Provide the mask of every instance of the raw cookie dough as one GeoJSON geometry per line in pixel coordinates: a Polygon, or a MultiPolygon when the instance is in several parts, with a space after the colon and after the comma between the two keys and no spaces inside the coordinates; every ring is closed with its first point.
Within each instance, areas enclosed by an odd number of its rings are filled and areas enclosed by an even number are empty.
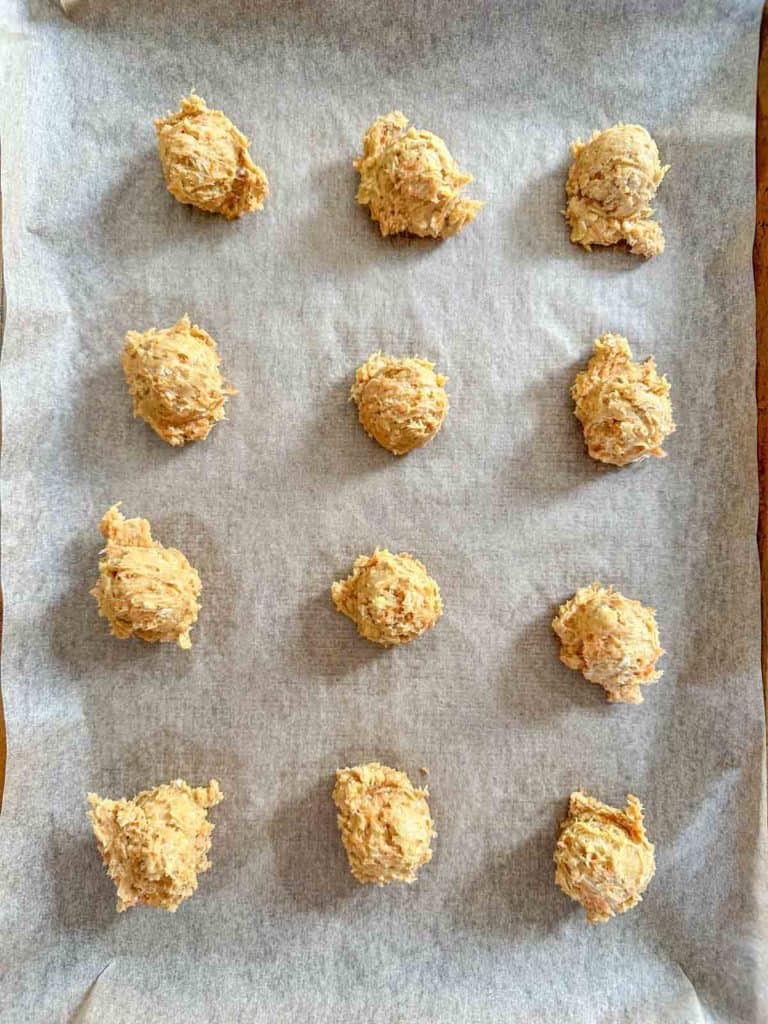
{"type": "Polygon", "coordinates": [[[354,564],[352,573],[347,579],[333,583],[331,594],[336,609],[349,617],[357,626],[359,633],[368,640],[386,647],[410,642],[434,626],[442,613],[442,603],[437,583],[428,574],[424,565],[409,554],[394,555],[384,549],[377,548],[371,556],[360,556],[354,564]]]}
{"type": "Polygon", "coordinates": [[[639,902],[655,872],[654,847],[647,839],[643,825],[642,806],[636,797],[628,794],[626,807],[622,812],[578,791],[571,794],[568,817],[562,822],[554,856],[556,868],[555,883],[569,896],[583,905],[589,923],[600,923],[633,907],[639,902]]]}
{"type": "Polygon", "coordinates": [[[649,684],[661,677],[662,672],[655,670],[656,663],[664,652],[660,646],[654,609],[646,607],[638,601],[625,598],[611,587],[605,588],[596,583],[581,589],[568,601],[562,605],[551,625],[561,642],[560,659],[568,667],[582,672],[587,680],[605,687],[608,702],[643,703],[640,686],[649,684]]]}
{"type": "Polygon", "coordinates": [[[594,341],[594,353],[584,370],[577,374],[570,393],[575,403],[575,415],[581,423],[589,455],[596,460],[618,466],[624,466],[651,456],[664,457],[663,442],[675,429],[667,377],[658,375],[653,357],[641,363],[634,363],[628,340],[618,335],[606,333],[594,341]]]}
{"type": "Polygon", "coordinates": [[[164,440],[173,446],[180,446],[189,441],[205,439],[215,423],[225,417],[224,405],[229,395],[237,394],[235,390],[226,385],[219,370],[220,361],[215,342],[208,334],[184,316],[174,326],[160,330],[152,328],[143,333],[133,331],[127,332],[121,361],[129,391],[133,399],[133,416],[142,418],[164,440]]]}
{"type": "Polygon", "coordinates": [[[393,881],[414,882],[419,868],[431,860],[430,840],[435,834],[427,800],[428,790],[414,788],[406,773],[373,762],[368,764],[338,770],[332,796],[338,811],[337,822],[353,876],[361,883],[373,883],[382,886],[393,881]]]}
{"type": "Polygon", "coordinates": [[[375,352],[356,372],[356,377],[350,394],[358,407],[360,422],[368,435],[394,454],[401,455],[426,444],[439,431],[449,406],[448,396],[445,390],[446,377],[434,373],[434,364],[418,358],[393,358],[375,352]]]}
{"type": "Polygon", "coordinates": [[[602,132],[596,130],[585,144],[578,138],[570,147],[573,161],[568,174],[566,189],[568,199],[565,215],[569,225],[571,241],[579,244],[589,251],[592,245],[609,246],[624,241],[632,253],[648,258],[664,251],[664,237],[660,224],[650,219],[655,215],[651,205],[659,185],[670,166],[661,166],[657,144],[643,127],[620,123],[602,132]]]}
{"type": "Polygon", "coordinates": [[[228,220],[238,219],[242,214],[262,209],[268,193],[268,182],[264,171],[252,162],[248,149],[249,141],[221,111],[208,109],[203,99],[194,94],[180,100],[180,111],[155,121],[160,158],[169,192],[181,203],[195,206],[204,211],[221,214],[228,220]]]}
{"type": "Polygon", "coordinates": [[[173,913],[198,888],[197,876],[211,867],[207,858],[214,826],[207,821],[207,811],[223,799],[217,780],[211,780],[206,787],[191,788],[185,781],[179,779],[139,793],[133,800],[105,800],[92,792],[87,797],[91,809],[88,813],[103,861],[117,888],[117,911],[121,912],[137,904],[161,908],[173,913]]]}
{"type": "Polygon", "coordinates": [[[462,187],[473,180],[472,175],[461,172],[442,139],[430,132],[407,127],[407,118],[397,110],[376,119],[363,138],[363,154],[352,162],[361,177],[356,201],[368,207],[383,236],[401,233],[434,238],[446,238],[455,234],[472,221],[484,204],[459,195],[462,187]]]}
{"type": "Polygon", "coordinates": [[[149,522],[141,518],[125,520],[117,504],[108,510],[101,521],[100,529],[107,542],[99,564],[99,581],[90,592],[97,601],[100,615],[109,621],[111,634],[121,639],[135,636],[149,642],[175,642],[185,650],[191,646],[190,631],[198,617],[201,583],[198,574],[181,552],[153,540],[149,522]]]}

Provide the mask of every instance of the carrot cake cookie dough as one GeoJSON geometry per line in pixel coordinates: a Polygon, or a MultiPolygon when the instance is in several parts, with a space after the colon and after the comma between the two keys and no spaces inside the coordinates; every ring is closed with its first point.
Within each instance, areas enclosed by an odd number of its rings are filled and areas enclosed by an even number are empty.
{"type": "Polygon", "coordinates": [[[351,395],[358,408],[360,422],[368,435],[395,455],[402,455],[428,443],[439,431],[449,406],[448,396],[445,390],[446,378],[434,372],[434,364],[419,358],[395,358],[376,353],[357,369],[351,395]]]}
{"type": "Polygon", "coordinates": [[[601,923],[639,903],[655,872],[654,846],[647,839],[643,824],[642,806],[636,796],[628,795],[626,808],[622,811],[578,791],[571,794],[568,817],[562,823],[554,855],[556,883],[566,895],[582,904],[590,923],[601,923]]]}
{"type": "Polygon", "coordinates": [[[91,592],[97,602],[99,614],[109,621],[111,633],[122,640],[134,636],[149,642],[174,642],[184,649],[191,647],[190,631],[198,617],[201,582],[198,574],[181,552],[152,539],[149,521],[141,518],[125,520],[117,504],[106,512],[99,527],[107,542],[99,564],[99,580],[91,592]]]}
{"type": "Polygon", "coordinates": [[[596,460],[617,466],[625,466],[651,456],[664,457],[663,442],[676,428],[673,421],[669,382],[666,377],[658,375],[653,357],[641,363],[634,362],[627,338],[606,332],[594,342],[594,352],[585,369],[577,374],[570,393],[575,403],[575,414],[582,425],[585,441],[589,455],[596,460]]]}
{"type": "Polygon", "coordinates": [[[359,633],[368,640],[386,647],[409,643],[434,626],[442,613],[442,604],[438,584],[428,575],[425,565],[407,553],[395,555],[386,550],[377,548],[371,556],[362,555],[355,562],[350,576],[333,584],[331,594],[336,609],[349,617],[357,626],[359,633]]]}
{"type": "Polygon", "coordinates": [[[264,171],[253,163],[248,150],[249,141],[221,111],[209,109],[204,100],[194,94],[180,100],[180,110],[155,122],[161,163],[169,192],[181,203],[195,206],[203,211],[220,214],[228,220],[238,219],[244,213],[261,210],[268,193],[268,182],[264,171]]]}
{"type": "Polygon", "coordinates": [[[428,790],[415,788],[404,772],[374,762],[338,770],[332,797],[338,811],[337,822],[352,874],[360,883],[372,883],[382,886],[394,881],[414,883],[418,869],[431,860],[430,841],[435,834],[427,800],[428,790]]]}
{"type": "Polygon", "coordinates": [[[133,400],[133,416],[143,419],[164,441],[173,446],[181,446],[187,442],[205,439],[216,422],[225,418],[224,406],[229,396],[237,393],[224,382],[219,368],[220,362],[215,341],[185,315],[173,326],[160,330],[152,328],[142,333],[131,331],[127,333],[121,361],[128,388],[133,400]]]}
{"type": "Polygon", "coordinates": [[[90,809],[88,814],[102,859],[117,889],[117,911],[121,912],[139,903],[173,912],[198,888],[198,875],[211,868],[207,857],[214,827],[207,819],[207,811],[223,799],[218,782],[212,779],[205,787],[192,788],[184,781],[179,779],[139,793],[133,800],[106,800],[93,793],[88,794],[90,809]]]}
{"type": "Polygon", "coordinates": [[[661,164],[657,145],[646,129],[640,126],[620,123],[604,131],[596,131],[585,144],[578,138],[570,147],[573,160],[566,182],[567,204],[565,215],[569,225],[571,241],[589,250],[593,245],[608,246],[623,242],[633,254],[647,258],[663,253],[664,237],[660,224],[653,220],[654,212],[651,206],[659,186],[669,167],[661,164]]]}
{"type": "Polygon", "coordinates": [[[642,605],[639,601],[628,599],[610,587],[605,588],[595,583],[581,589],[561,607],[551,625],[561,642],[560,659],[568,667],[581,672],[588,681],[601,685],[605,690],[609,702],[643,703],[640,686],[650,684],[663,674],[654,667],[664,652],[660,646],[654,609],[642,605]]]}
{"type": "Polygon", "coordinates": [[[401,233],[434,238],[446,238],[455,234],[472,221],[484,204],[480,201],[464,198],[461,189],[473,180],[472,175],[461,171],[441,138],[427,131],[408,128],[408,119],[398,111],[393,111],[373,121],[363,140],[363,154],[352,162],[361,177],[356,202],[368,207],[383,236],[401,233]]]}

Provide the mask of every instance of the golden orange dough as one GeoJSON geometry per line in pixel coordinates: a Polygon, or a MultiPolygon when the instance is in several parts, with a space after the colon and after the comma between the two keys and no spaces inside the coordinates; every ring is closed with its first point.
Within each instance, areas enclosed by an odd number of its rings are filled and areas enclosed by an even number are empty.
{"type": "Polygon", "coordinates": [[[640,686],[649,684],[660,678],[663,673],[654,669],[664,652],[660,646],[655,611],[635,600],[627,599],[611,587],[605,588],[595,583],[578,591],[572,598],[561,606],[551,625],[561,642],[560,659],[569,668],[580,671],[588,681],[601,685],[606,691],[608,702],[643,703],[640,686]]]}
{"type": "Polygon", "coordinates": [[[658,374],[652,357],[641,363],[634,363],[628,340],[622,336],[606,333],[594,341],[594,352],[585,369],[576,376],[571,392],[575,405],[575,414],[582,425],[589,456],[599,461],[618,466],[625,466],[651,456],[664,457],[663,442],[676,428],[673,421],[669,381],[658,374]]]}
{"type": "Polygon", "coordinates": [[[220,214],[228,220],[236,219],[246,213],[261,210],[268,193],[268,182],[264,171],[252,162],[248,149],[249,141],[221,111],[208,109],[204,100],[194,94],[180,100],[180,110],[155,122],[160,158],[169,192],[181,203],[195,206],[203,211],[220,214]]]}
{"type": "Polygon", "coordinates": [[[139,518],[125,520],[116,504],[106,512],[99,527],[107,542],[99,564],[99,580],[90,592],[97,602],[100,615],[109,621],[111,633],[122,640],[134,636],[149,642],[174,642],[186,650],[191,646],[190,631],[196,621],[200,607],[198,600],[202,587],[198,574],[179,550],[165,547],[152,539],[149,521],[139,518]]]}
{"type": "Polygon", "coordinates": [[[375,352],[356,372],[356,378],[351,390],[351,396],[357,405],[360,421],[367,434],[385,448],[399,456],[426,444],[439,431],[449,406],[448,396],[445,390],[446,378],[441,374],[435,374],[433,363],[417,358],[393,358],[375,352]]]}
{"type": "Polygon", "coordinates": [[[117,911],[121,912],[138,904],[161,908],[173,913],[198,888],[198,875],[211,868],[207,857],[214,825],[207,821],[207,811],[223,799],[218,782],[212,779],[206,787],[192,788],[181,779],[139,793],[133,800],[105,800],[92,792],[87,798],[91,808],[88,814],[102,859],[117,889],[117,911]]]}
{"type": "Polygon", "coordinates": [[[657,190],[669,167],[661,165],[657,144],[642,126],[620,123],[602,132],[596,130],[585,144],[578,138],[570,147],[573,160],[566,183],[567,204],[565,215],[569,225],[571,241],[589,250],[593,245],[608,246],[624,241],[632,253],[647,258],[660,254],[664,249],[664,237],[660,224],[652,220],[654,212],[651,206],[657,190]]]}
{"type": "Polygon", "coordinates": [[[338,770],[332,797],[338,811],[337,822],[353,876],[361,883],[372,883],[381,886],[394,881],[413,883],[419,868],[431,860],[430,841],[435,834],[427,800],[428,790],[414,788],[406,773],[373,762],[368,764],[338,770]]]}
{"type": "Polygon", "coordinates": [[[181,446],[187,442],[205,439],[216,422],[225,418],[224,405],[230,395],[237,394],[234,389],[225,384],[219,369],[220,362],[215,341],[185,315],[172,327],[160,330],[152,328],[143,333],[131,331],[127,333],[121,361],[129,391],[132,397],[134,417],[143,419],[164,441],[173,446],[181,446]]]}
{"type": "Polygon", "coordinates": [[[336,609],[349,617],[357,626],[359,633],[368,640],[386,647],[409,643],[434,626],[442,613],[442,603],[437,583],[428,574],[424,565],[409,554],[394,555],[384,549],[377,548],[371,556],[360,556],[354,564],[352,573],[347,579],[333,583],[331,594],[336,609]]]}
{"type": "Polygon", "coordinates": [[[472,221],[484,204],[476,200],[466,199],[460,194],[462,187],[473,180],[472,176],[460,170],[442,139],[430,132],[407,127],[407,118],[397,110],[376,119],[363,137],[363,154],[352,162],[361,177],[356,201],[368,207],[383,236],[401,233],[434,238],[446,238],[455,234],[472,221]]]}
{"type": "Polygon", "coordinates": [[[654,846],[648,841],[643,825],[642,806],[635,796],[628,795],[625,810],[614,808],[578,791],[571,794],[568,817],[562,823],[554,855],[556,883],[567,896],[583,905],[589,923],[605,922],[616,914],[625,912],[639,903],[655,872],[654,846]]]}

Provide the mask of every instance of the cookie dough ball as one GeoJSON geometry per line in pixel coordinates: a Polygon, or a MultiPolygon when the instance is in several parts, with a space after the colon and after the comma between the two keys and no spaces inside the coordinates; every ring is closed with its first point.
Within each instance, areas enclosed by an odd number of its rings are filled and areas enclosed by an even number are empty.
{"type": "Polygon", "coordinates": [[[169,192],[181,203],[191,205],[208,212],[221,214],[228,220],[236,219],[245,213],[261,210],[268,193],[268,182],[264,171],[252,162],[248,149],[249,141],[220,110],[209,110],[203,99],[193,94],[179,101],[181,110],[155,122],[160,158],[169,192]]]}
{"type": "Polygon", "coordinates": [[[331,594],[336,609],[350,618],[357,626],[359,633],[368,640],[386,647],[409,643],[434,626],[442,613],[442,603],[437,583],[428,574],[424,565],[409,554],[394,555],[384,549],[377,548],[371,556],[361,556],[355,561],[351,575],[347,579],[333,583],[331,594]]]}
{"type": "Polygon", "coordinates": [[[566,182],[567,204],[565,215],[569,225],[571,241],[590,251],[592,245],[609,246],[624,241],[632,253],[648,258],[664,251],[664,236],[660,225],[651,219],[655,215],[651,205],[659,185],[670,167],[661,165],[657,144],[642,126],[618,124],[602,132],[596,131],[585,144],[579,138],[570,146],[573,159],[566,182]]]}
{"type": "Polygon", "coordinates": [[[333,799],[338,811],[337,822],[353,876],[361,883],[372,883],[382,886],[393,881],[413,883],[419,868],[431,860],[430,841],[435,834],[427,800],[427,789],[415,789],[405,773],[375,762],[337,771],[333,799]]]}
{"type": "Polygon", "coordinates": [[[484,204],[480,201],[467,199],[460,194],[462,187],[473,180],[472,176],[460,170],[442,139],[430,132],[407,127],[407,118],[400,112],[394,111],[375,120],[363,138],[363,154],[352,162],[361,177],[356,201],[368,207],[383,236],[401,233],[434,238],[446,238],[455,234],[472,221],[484,204]]]}
{"type": "Polygon", "coordinates": [[[143,333],[131,331],[127,333],[121,361],[129,391],[132,397],[134,416],[141,418],[164,440],[172,446],[180,446],[189,441],[204,440],[216,422],[225,418],[224,405],[230,395],[236,394],[235,390],[225,384],[219,369],[220,362],[215,341],[185,315],[174,326],[160,330],[152,328],[143,333]]]}
{"type": "Polygon", "coordinates": [[[595,583],[581,589],[568,601],[561,606],[551,625],[561,642],[560,659],[569,668],[580,671],[588,681],[601,685],[605,689],[608,702],[643,703],[640,686],[652,683],[663,675],[654,668],[664,652],[660,646],[654,609],[646,607],[638,601],[625,598],[611,587],[605,588],[595,583]]]}
{"type": "Polygon", "coordinates": [[[121,912],[139,903],[173,912],[197,889],[198,875],[211,867],[207,857],[214,825],[207,821],[207,811],[223,799],[218,782],[212,779],[206,787],[192,788],[181,779],[139,793],[133,800],[112,800],[90,793],[87,798],[91,808],[88,814],[103,862],[117,889],[117,911],[121,912]]]}
{"type": "Polygon", "coordinates": [[[571,794],[568,816],[562,824],[554,856],[556,883],[566,895],[582,904],[589,923],[600,923],[635,906],[641,899],[655,872],[654,847],[647,839],[643,825],[642,806],[636,797],[628,795],[625,810],[609,806],[581,792],[571,794]]]}
{"type": "Polygon", "coordinates": [[[624,466],[651,456],[664,457],[663,442],[676,428],[673,421],[669,381],[658,374],[652,357],[641,363],[634,363],[628,340],[620,335],[604,334],[594,342],[594,353],[585,369],[576,376],[571,392],[575,405],[575,414],[582,425],[589,456],[599,461],[618,466],[624,466]]]}
{"type": "Polygon", "coordinates": [[[99,528],[107,543],[99,564],[99,580],[91,592],[98,604],[99,614],[109,621],[111,634],[121,639],[135,636],[147,642],[174,642],[186,650],[191,646],[190,631],[198,617],[201,583],[198,574],[181,552],[153,540],[149,522],[141,518],[125,520],[116,504],[106,512],[99,528]]]}
{"type": "Polygon", "coordinates": [[[402,455],[429,442],[439,430],[449,406],[448,396],[445,390],[446,377],[434,372],[434,364],[418,358],[397,359],[376,352],[358,370],[350,393],[358,408],[360,421],[367,434],[385,448],[397,455],[402,455]]]}

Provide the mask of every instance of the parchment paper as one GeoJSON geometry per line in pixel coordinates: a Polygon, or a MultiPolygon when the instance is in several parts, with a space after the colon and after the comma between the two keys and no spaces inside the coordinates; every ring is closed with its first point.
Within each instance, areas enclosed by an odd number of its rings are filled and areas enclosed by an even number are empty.
{"type": "Polygon", "coordinates": [[[3,1021],[441,1024],[764,1021],[764,722],[760,674],[752,284],[754,91],[760,3],[625,4],[80,3],[68,20],[54,2],[2,6],[3,230],[7,308],[2,358],[3,687],[10,754],[1,829],[3,1021]],[[138,908],[119,916],[85,818],[85,792],[119,797],[175,777],[219,780],[228,799],[214,811],[213,869],[175,916],[138,908]],[[394,107],[444,138],[487,206],[473,226],[448,243],[382,239],[355,197],[353,158],[371,118],[394,107]],[[585,254],[570,245],[561,212],[569,141],[622,119],[646,124],[672,167],[657,200],[668,252],[647,264],[617,250],[585,254]],[[112,639],[87,592],[97,576],[99,516],[118,499],[201,572],[205,602],[191,652],[112,639]],[[174,452],[132,417],[118,360],[125,330],[169,325],[186,311],[218,340],[226,372],[241,392],[207,442],[174,452]],[[374,758],[427,777],[438,831],[434,859],[413,887],[362,888],[349,876],[329,794],[336,767],[374,758]],[[617,330],[671,377],[677,429],[664,460],[617,472],[587,459],[567,391],[597,334],[617,330]],[[552,849],[571,789],[581,786],[613,804],[638,794],[657,850],[658,874],[638,909],[595,929],[553,885],[552,849]],[[264,212],[231,224],[181,206],[165,192],[151,124],[193,87],[248,134],[273,189],[264,212]],[[559,662],[549,623],[557,604],[596,578],[658,608],[666,674],[640,707],[615,706],[559,662]],[[376,544],[417,554],[441,585],[446,613],[433,633],[403,650],[378,651],[330,606],[329,585],[376,544]],[[397,460],[365,437],[346,398],[355,367],[376,349],[431,357],[450,378],[451,410],[442,434],[428,448],[397,460]]]}

